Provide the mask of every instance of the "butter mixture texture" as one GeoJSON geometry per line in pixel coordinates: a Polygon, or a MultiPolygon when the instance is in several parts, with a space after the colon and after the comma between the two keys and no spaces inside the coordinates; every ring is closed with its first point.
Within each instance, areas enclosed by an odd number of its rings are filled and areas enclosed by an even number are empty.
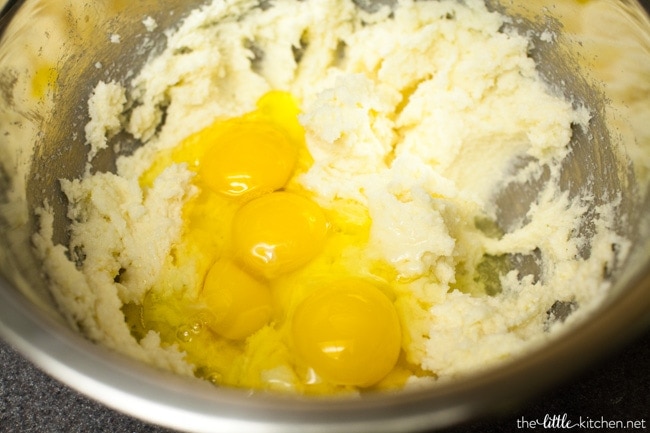
{"type": "Polygon", "coordinates": [[[530,55],[530,38],[515,31],[508,18],[489,10],[482,1],[398,1],[395,5],[363,9],[350,0],[271,1],[226,0],[214,2],[195,11],[169,36],[166,50],[149,61],[128,86],[99,82],[88,103],[91,120],[85,128],[90,160],[120,131],[144,142],[133,154],[118,158],[116,173],[94,173],[89,169],[82,179],[61,181],[69,201],[70,245],[52,245],[48,206],[40,210],[42,231],[33,238],[52,282],[52,294],[69,322],[92,340],[162,368],[229,386],[318,394],[353,393],[368,389],[389,389],[433,383],[506,362],[548,340],[597,306],[609,288],[602,271],[625,254],[627,243],[612,230],[617,196],[588,214],[590,231],[583,230],[591,196],[572,196],[560,187],[562,161],[571,153],[572,130],[589,127],[590,111],[542,80],[530,55]],[[516,210],[501,208],[501,197],[521,191],[516,210]]]}

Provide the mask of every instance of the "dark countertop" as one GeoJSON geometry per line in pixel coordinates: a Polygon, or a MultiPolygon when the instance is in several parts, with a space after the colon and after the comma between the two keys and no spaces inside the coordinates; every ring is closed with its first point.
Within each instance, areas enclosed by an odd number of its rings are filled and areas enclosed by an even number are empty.
{"type": "MultiPolygon", "coordinates": [[[[445,430],[444,433],[485,433],[511,431],[555,431],[550,428],[524,426],[522,421],[542,420],[547,416],[567,414],[567,419],[574,422],[583,419],[615,421],[635,421],[646,428],[630,429],[625,431],[650,431],[650,331],[623,349],[602,361],[572,380],[542,395],[516,411],[493,419],[485,419],[445,430]]],[[[0,432],[24,433],[59,432],[63,433],[90,432],[107,432],[122,433],[130,432],[171,433],[170,430],[145,423],[109,409],[83,396],[45,375],[5,343],[0,340],[0,432]]],[[[602,427],[602,431],[621,431],[602,427]]]]}

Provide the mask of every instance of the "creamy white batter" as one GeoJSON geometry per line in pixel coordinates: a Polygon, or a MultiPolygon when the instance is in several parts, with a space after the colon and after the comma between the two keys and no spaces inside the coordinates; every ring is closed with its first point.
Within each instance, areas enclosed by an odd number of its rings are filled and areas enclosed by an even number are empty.
{"type": "MultiPolygon", "coordinates": [[[[300,101],[302,123],[314,165],[295,180],[314,193],[319,204],[326,208],[343,199],[367,206],[372,223],[367,255],[390,264],[400,276],[395,302],[404,328],[403,349],[408,360],[432,374],[427,380],[451,378],[508,360],[550,338],[562,326],[547,313],[557,301],[578,305],[582,315],[596,307],[607,290],[602,271],[614,259],[613,244],[624,254],[627,243],[612,231],[611,205],[602,206],[593,217],[594,233],[588,260],[580,254],[588,240],[577,235],[591,197],[570,197],[558,188],[560,162],[570,153],[571,126],[586,128],[590,117],[588,109],[575,106],[542,81],[528,52],[528,38],[503,29],[507,18],[487,10],[482,1],[399,2],[397,8],[368,13],[346,0],[274,1],[271,8],[256,8],[253,1],[218,1],[194,12],[170,38],[165,52],[149,61],[127,90],[114,83],[99,83],[88,104],[91,120],[86,129],[90,160],[121,129],[147,143],[132,156],[119,158],[117,174],[89,174],[80,180],[62,182],[73,222],[71,248],[83,245],[83,265],[75,268],[62,246],[52,246],[47,207],[41,212],[43,229],[34,239],[52,281],[52,291],[66,319],[93,340],[166,369],[190,376],[193,368],[173,346],[161,347],[158,336],[152,332],[139,342],[131,336],[120,309],[124,303],[139,302],[160,274],[166,256],[182,230],[182,206],[194,193],[189,169],[177,164],[162,173],[152,189],[142,190],[137,179],[151,165],[158,152],[178,144],[185,136],[210,124],[214,118],[238,116],[253,109],[260,96],[272,89],[288,91],[300,101]],[[508,185],[527,182],[540,184],[539,193],[524,216],[496,233],[476,222],[497,219],[496,197],[508,185]],[[485,272],[486,258],[506,255],[534,262],[535,273],[499,268],[499,259],[485,272]],[[500,290],[486,296],[485,280],[490,271],[500,290]],[[113,280],[119,269],[127,269],[118,284],[113,280]]],[[[567,323],[581,316],[573,313],[567,323]]],[[[156,26],[148,19],[147,30],[156,26]]]]}

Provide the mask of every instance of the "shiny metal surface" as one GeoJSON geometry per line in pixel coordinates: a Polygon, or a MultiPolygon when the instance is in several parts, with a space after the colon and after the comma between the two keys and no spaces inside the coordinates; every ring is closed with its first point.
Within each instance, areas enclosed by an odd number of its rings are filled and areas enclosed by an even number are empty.
{"type": "MultiPolygon", "coordinates": [[[[637,1],[599,0],[611,8],[608,19],[581,21],[582,1],[488,2],[491,6],[515,17],[513,25],[521,30],[555,28],[563,35],[549,48],[530,50],[545,78],[574,100],[586,103],[595,111],[589,132],[575,131],[572,155],[564,166],[563,187],[574,195],[585,189],[593,191],[596,202],[619,191],[623,192],[617,231],[635,240],[631,256],[608,274],[615,284],[610,297],[594,316],[548,346],[518,360],[474,376],[433,388],[388,395],[374,395],[355,400],[317,399],[259,394],[214,388],[202,382],[183,379],[143,365],[90,343],[62,322],[47,292],[47,278],[38,272],[39,264],[31,253],[30,235],[37,229],[33,210],[47,200],[55,211],[55,241],[66,244],[66,204],[58,186],[58,179],[80,176],[87,161],[82,129],[87,120],[85,101],[98,79],[127,82],[146,60],[164,47],[163,29],[171,28],[200,1],[151,0],[141,1],[24,0],[0,21],[0,198],[0,335],[36,364],[61,381],[111,407],[147,421],[186,431],[271,431],[284,432],[337,431],[413,431],[450,425],[485,413],[513,406],[582,368],[650,326],[650,196],[648,192],[648,173],[619,151],[618,143],[632,141],[649,151],[648,119],[630,109],[650,100],[650,20],[637,1]],[[56,69],[57,73],[36,99],[32,93],[35,77],[56,69]],[[155,33],[145,35],[136,24],[149,14],[160,24],[155,33]],[[625,23],[626,34],[618,34],[609,20],[625,23]],[[113,45],[107,35],[119,33],[123,43],[113,45]]],[[[503,190],[496,200],[501,208],[499,224],[507,231],[508,222],[520,217],[536,194],[535,185],[521,185],[503,190]]],[[[101,153],[96,160],[95,170],[113,170],[116,154],[111,150],[101,153]]],[[[119,151],[127,154],[140,143],[129,141],[119,151]]],[[[533,47],[550,47],[538,41],[533,47]]]]}

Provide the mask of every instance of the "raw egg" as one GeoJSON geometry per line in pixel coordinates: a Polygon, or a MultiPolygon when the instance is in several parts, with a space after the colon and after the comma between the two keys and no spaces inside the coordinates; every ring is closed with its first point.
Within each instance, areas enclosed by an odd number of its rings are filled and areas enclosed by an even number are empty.
{"type": "Polygon", "coordinates": [[[368,281],[358,278],[350,278],[332,282],[328,285],[317,289],[299,305],[293,318],[291,330],[294,344],[298,353],[311,368],[321,377],[336,384],[367,387],[375,384],[385,377],[396,365],[401,349],[401,334],[399,318],[391,300],[378,288],[368,281]]]}
{"type": "Polygon", "coordinates": [[[283,188],[294,172],[298,158],[298,150],[304,140],[304,132],[297,120],[298,108],[291,95],[283,92],[269,92],[258,101],[258,109],[239,117],[216,121],[209,127],[199,132],[195,138],[205,150],[199,161],[199,174],[203,182],[214,191],[227,196],[238,197],[249,195],[257,196],[283,188]]]}
{"type": "Polygon", "coordinates": [[[296,269],[308,262],[322,249],[327,232],[327,222],[324,212],[315,202],[298,194],[286,192],[275,192],[255,199],[242,206],[234,217],[232,230],[235,255],[247,268],[268,278],[272,278],[296,269]]]}
{"type": "Polygon", "coordinates": [[[259,194],[274,191],[284,186],[293,172],[297,158],[297,149],[283,129],[274,123],[267,121],[237,119],[239,120],[221,123],[210,139],[215,141],[200,162],[200,174],[206,184],[216,192],[230,196],[241,196],[254,193],[259,194]]]}
{"type": "Polygon", "coordinates": [[[191,134],[167,153],[163,152],[141,179],[143,185],[150,185],[157,176],[171,163],[187,163],[189,168],[198,172],[197,182],[203,188],[230,197],[239,198],[251,195],[255,196],[280,189],[285,186],[296,170],[298,159],[306,160],[304,153],[304,131],[297,118],[299,111],[296,101],[289,93],[278,91],[270,91],[259,99],[256,109],[237,117],[225,118],[219,117],[206,127],[191,134]]]}
{"type": "Polygon", "coordinates": [[[228,260],[219,260],[208,271],[201,293],[201,297],[207,308],[208,325],[214,332],[228,339],[238,340],[247,337],[270,321],[272,310],[272,302],[270,289],[267,283],[257,279],[228,260]]]}
{"type": "Polygon", "coordinates": [[[312,160],[305,142],[304,130],[298,121],[298,104],[290,94],[274,90],[261,97],[255,110],[237,117],[215,119],[213,123],[183,139],[176,147],[162,151],[140,180],[143,188],[152,185],[158,175],[171,164],[183,163],[196,174],[192,180],[197,191],[183,207],[183,231],[156,283],[140,306],[130,305],[125,314],[134,334],[141,338],[151,330],[158,332],[165,344],[176,345],[195,367],[195,374],[220,385],[261,389],[286,389],[314,394],[333,394],[358,389],[399,386],[405,379],[396,365],[401,349],[401,330],[395,307],[388,295],[391,272],[372,272],[384,268],[363,255],[371,223],[366,209],[346,201],[322,207],[295,179],[310,167],[312,160]],[[375,281],[384,280],[380,290],[375,281]]]}

